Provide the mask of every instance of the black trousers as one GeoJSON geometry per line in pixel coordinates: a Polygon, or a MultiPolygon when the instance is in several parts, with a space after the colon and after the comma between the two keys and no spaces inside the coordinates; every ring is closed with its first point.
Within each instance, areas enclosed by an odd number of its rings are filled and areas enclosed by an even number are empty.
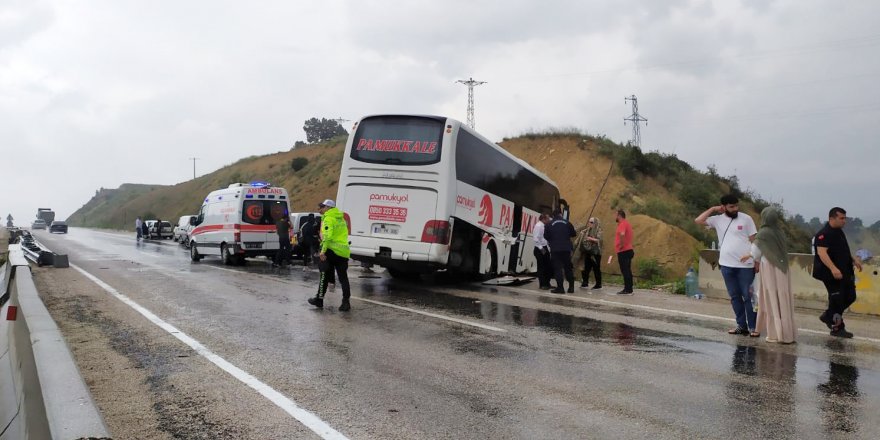
{"type": "Polygon", "coordinates": [[[563,252],[551,252],[551,260],[554,271],[554,274],[557,285],[556,286],[557,289],[564,289],[563,278],[568,281],[572,288],[574,284],[574,280],[573,265],[571,259],[572,252],[568,251],[563,252]]]}
{"type": "Polygon", "coordinates": [[[538,248],[536,246],[533,251],[537,262],[537,275],[539,282],[539,286],[545,287],[549,286],[552,275],[552,269],[550,259],[550,252],[545,248],[543,252],[538,248]]]}
{"type": "Polygon", "coordinates": [[[275,255],[274,262],[280,265],[285,261],[290,262],[291,258],[292,250],[292,246],[289,238],[279,237],[279,248],[275,255]]]}
{"type": "Polygon", "coordinates": [[[633,292],[633,276],[631,266],[634,255],[634,249],[617,253],[620,270],[624,280],[624,291],[629,292],[633,292]]]}
{"type": "Polygon", "coordinates": [[[586,253],[584,256],[584,266],[582,275],[583,279],[582,284],[585,286],[589,284],[589,280],[590,272],[593,272],[596,286],[602,286],[601,269],[601,254],[596,254],[586,253]]]}
{"type": "Polygon", "coordinates": [[[301,249],[303,256],[303,262],[304,266],[308,266],[314,257],[314,254],[316,250],[316,246],[307,241],[300,243],[301,249]]]}
{"type": "Polygon", "coordinates": [[[333,251],[328,249],[326,252],[326,261],[319,263],[320,273],[320,279],[317,297],[323,299],[326,293],[327,287],[329,283],[329,278],[334,271],[342,289],[343,299],[346,300],[350,297],[350,284],[347,276],[348,258],[337,256],[333,251]]]}
{"type": "Polygon", "coordinates": [[[844,274],[844,278],[840,280],[832,279],[824,282],[828,295],[828,307],[826,311],[828,317],[832,318],[834,314],[840,314],[842,318],[844,312],[849,306],[855,302],[857,298],[854,281],[854,275],[844,274]]]}

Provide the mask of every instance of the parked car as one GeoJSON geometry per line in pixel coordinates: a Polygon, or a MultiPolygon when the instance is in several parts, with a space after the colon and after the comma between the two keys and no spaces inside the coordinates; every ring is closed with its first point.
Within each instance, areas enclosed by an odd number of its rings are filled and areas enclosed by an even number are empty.
{"type": "Polygon", "coordinates": [[[32,229],[34,230],[39,229],[47,229],[47,224],[45,220],[41,219],[36,219],[32,224],[31,230],[32,229]]]}
{"type": "Polygon", "coordinates": [[[146,223],[148,227],[148,234],[147,239],[169,239],[173,238],[173,228],[170,222],[162,221],[160,226],[157,230],[157,220],[147,220],[146,223]]]}
{"type": "Polygon", "coordinates": [[[52,233],[58,232],[59,233],[64,233],[64,234],[68,233],[68,226],[65,221],[53,221],[49,227],[49,232],[52,233]]]}
{"type": "Polygon", "coordinates": [[[195,215],[184,215],[179,218],[178,224],[174,227],[173,232],[173,240],[182,244],[188,244],[188,240],[189,234],[193,227],[190,219],[198,217],[195,215]]]}

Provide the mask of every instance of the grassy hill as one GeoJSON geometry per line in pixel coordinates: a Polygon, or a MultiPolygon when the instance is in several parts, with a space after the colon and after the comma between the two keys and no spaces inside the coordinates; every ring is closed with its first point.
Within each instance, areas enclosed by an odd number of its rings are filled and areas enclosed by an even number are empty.
{"type": "Polygon", "coordinates": [[[231,183],[264,180],[289,190],[292,211],[314,211],[318,203],[326,198],[335,198],[338,176],[345,139],[341,138],[326,143],[302,146],[291,151],[261,156],[251,156],[199,178],[169,186],[125,184],[114,190],[104,189],[68,218],[70,225],[118,229],[132,229],[136,216],[146,219],[160,218],[174,222],[182,215],[197,213],[205,196],[212,191],[227,186],[231,183]],[[292,165],[295,158],[300,163],[308,161],[296,171],[292,165]]]}
{"type": "MultiPolygon", "coordinates": [[[[709,206],[716,205],[721,195],[732,192],[740,196],[742,209],[758,221],[758,214],[768,203],[756,195],[740,191],[736,177],[720,177],[712,170],[702,173],[674,156],[642,151],[637,148],[577,132],[528,133],[502,141],[500,145],[545,173],[559,185],[561,194],[572,205],[572,220],[576,227],[585,225],[590,212],[601,221],[605,235],[604,256],[613,254],[614,211],[619,208],[627,211],[635,232],[636,268],[662,278],[680,278],[694,261],[698,250],[715,240],[714,234],[695,225],[692,219],[709,206]]],[[[207,175],[171,186],[124,184],[119,189],[102,191],[67,219],[72,225],[131,230],[136,216],[174,221],[180,216],[197,212],[205,195],[230,183],[264,180],[289,190],[293,211],[312,211],[322,199],[335,197],[345,138],[341,137],[324,143],[304,145],[290,151],[246,158],[207,175]]],[[[795,251],[808,251],[809,238],[802,228],[786,226],[795,251]]],[[[617,272],[617,264],[603,266],[603,272],[617,272]]]]}

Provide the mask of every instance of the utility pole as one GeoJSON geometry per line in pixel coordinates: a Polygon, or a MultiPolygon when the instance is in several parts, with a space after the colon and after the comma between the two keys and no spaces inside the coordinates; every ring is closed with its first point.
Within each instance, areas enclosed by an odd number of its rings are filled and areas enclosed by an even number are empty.
{"type": "Polygon", "coordinates": [[[193,179],[197,178],[196,177],[196,160],[200,159],[196,157],[192,157],[188,159],[193,161],[193,179]]]}
{"type": "Polygon", "coordinates": [[[339,118],[331,119],[341,125],[346,122],[350,122],[350,120],[341,117],[337,117],[339,118]]]}
{"type": "Polygon", "coordinates": [[[485,81],[475,81],[472,77],[467,80],[457,80],[456,82],[468,86],[468,96],[467,119],[467,124],[470,128],[475,129],[474,109],[474,105],[473,88],[486,83],[485,81]]]}
{"type": "Polygon", "coordinates": [[[628,101],[632,101],[632,114],[628,118],[624,118],[624,126],[628,120],[633,123],[633,137],[631,144],[637,147],[640,147],[640,122],[645,122],[647,126],[647,119],[641,116],[638,112],[638,103],[635,95],[631,95],[631,97],[625,97],[625,103],[628,101]]]}

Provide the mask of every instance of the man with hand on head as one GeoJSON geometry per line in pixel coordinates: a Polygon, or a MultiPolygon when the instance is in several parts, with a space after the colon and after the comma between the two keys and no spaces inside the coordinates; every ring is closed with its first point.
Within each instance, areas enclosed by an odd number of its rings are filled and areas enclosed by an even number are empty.
{"type": "Polygon", "coordinates": [[[754,261],[751,257],[742,262],[740,257],[751,254],[751,243],[758,232],[752,217],[739,212],[738,198],[731,194],[721,197],[720,205],[711,207],[698,216],[694,221],[699,225],[715,229],[719,242],[719,264],[736,318],[737,327],[728,331],[729,334],[741,335],[760,336],[755,330],[757,315],[753,308],[750,291],[755,275],[754,261]]]}

